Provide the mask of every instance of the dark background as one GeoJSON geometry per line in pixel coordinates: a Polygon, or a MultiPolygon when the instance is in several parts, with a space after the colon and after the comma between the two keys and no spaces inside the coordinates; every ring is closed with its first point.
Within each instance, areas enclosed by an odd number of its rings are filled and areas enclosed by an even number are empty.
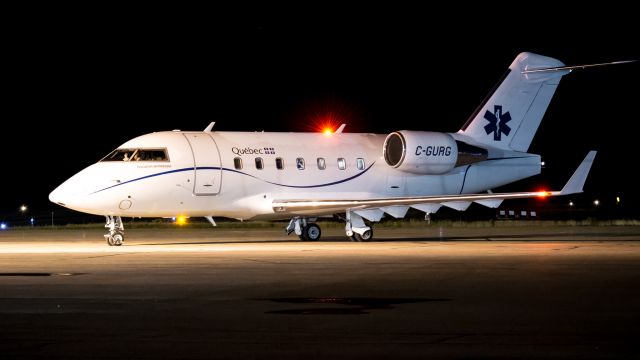
{"type": "MultiPolygon", "coordinates": [[[[21,221],[20,204],[26,204],[38,223],[50,222],[51,211],[63,212],[62,208],[48,202],[48,193],[76,172],[93,163],[130,138],[150,132],[175,129],[202,130],[213,120],[217,131],[315,131],[322,122],[347,123],[346,131],[387,133],[403,129],[455,132],[460,128],[520,51],[529,51],[558,58],[568,66],[640,58],[634,11],[628,7],[551,9],[537,3],[525,8],[445,6],[438,10],[428,7],[362,8],[324,7],[251,9],[251,14],[210,9],[50,8],[8,9],[4,48],[2,146],[3,161],[0,221],[21,221]]],[[[619,195],[625,216],[637,216],[637,181],[638,63],[577,71],[563,78],[529,151],[541,154],[547,165],[543,174],[500,190],[559,189],[591,148],[599,151],[583,196],[573,198],[586,208],[595,197],[612,206],[619,195]]]]}

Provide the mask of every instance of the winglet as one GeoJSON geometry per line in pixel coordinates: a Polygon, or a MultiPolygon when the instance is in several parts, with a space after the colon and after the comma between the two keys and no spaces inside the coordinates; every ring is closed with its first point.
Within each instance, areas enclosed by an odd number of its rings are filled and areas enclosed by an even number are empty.
{"type": "Polygon", "coordinates": [[[583,192],[583,187],[597,152],[595,151],[590,151],[569,180],[560,192],[559,195],[566,195],[575,193],[579,193],[583,192]]]}
{"type": "Polygon", "coordinates": [[[211,132],[215,124],[215,122],[211,122],[204,130],[204,132],[211,132]]]}

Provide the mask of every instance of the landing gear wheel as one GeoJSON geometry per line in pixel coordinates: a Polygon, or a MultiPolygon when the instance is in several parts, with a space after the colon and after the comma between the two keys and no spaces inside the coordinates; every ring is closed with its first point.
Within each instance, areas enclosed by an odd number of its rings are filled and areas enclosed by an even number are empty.
{"type": "Polygon", "coordinates": [[[349,240],[353,242],[357,242],[358,241],[355,236],[355,232],[354,235],[350,236],[348,236],[349,240]]]}
{"type": "Polygon", "coordinates": [[[372,240],[373,236],[373,229],[368,229],[370,230],[367,230],[361,235],[357,233],[354,232],[355,241],[362,242],[367,242],[372,240]]]}
{"type": "Polygon", "coordinates": [[[109,246],[121,246],[124,241],[124,227],[120,216],[105,215],[106,221],[105,227],[109,230],[107,234],[104,235],[104,237],[107,242],[109,246]]]}
{"type": "Polygon", "coordinates": [[[315,224],[311,223],[306,226],[302,229],[302,235],[300,235],[301,240],[306,241],[317,241],[320,239],[321,235],[321,230],[319,226],[315,224]]]}
{"type": "Polygon", "coordinates": [[[124,241],[124,237],[122,233],[117,232],[112,235],[106,236],[108,245],[111,246],[120,246],[122,245],[124,241]]]}

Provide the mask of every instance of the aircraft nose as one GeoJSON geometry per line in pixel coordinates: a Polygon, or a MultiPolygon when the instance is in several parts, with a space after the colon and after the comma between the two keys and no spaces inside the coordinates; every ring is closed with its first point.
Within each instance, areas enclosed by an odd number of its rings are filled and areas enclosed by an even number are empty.
{"type": "Polygon", "coordinates": [[[49,195],[49,200],[52,202],[62,206],[66,206],[65,193],[64,188],[64,184],[62,184],[52,191],[49,195]]]}
{"type": "Polygon", "coordinates": [[[110,198],[102,196],[95,195],[97,189],[103,188],[105,172],[95,164],[89,167],[84,169],[62,183],[49,194],[49,200],[54,203],[73,210],[89,213],[103,213],[105,208],[110,206],[110,198]]]}

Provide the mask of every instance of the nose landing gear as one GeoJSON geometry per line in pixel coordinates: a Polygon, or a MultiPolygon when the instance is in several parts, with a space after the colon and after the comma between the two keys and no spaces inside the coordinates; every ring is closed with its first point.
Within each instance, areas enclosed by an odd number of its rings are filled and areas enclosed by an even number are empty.
{"type": "Polygon", "coordinates": [[[104,235],[105,239],[109,246],[121,246],[124,241],[124,227],[120,216],[115,216],[105,215],[106,221],[105,228],[109,229],[108,233],[104,235]]]}

